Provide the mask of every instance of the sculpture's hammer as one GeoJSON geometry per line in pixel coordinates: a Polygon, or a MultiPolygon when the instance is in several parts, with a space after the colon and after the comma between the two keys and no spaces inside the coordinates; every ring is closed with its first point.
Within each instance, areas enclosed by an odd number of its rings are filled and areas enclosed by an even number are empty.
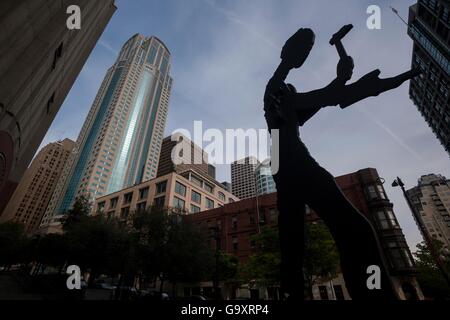
{"type": "Polygon", "coordinates": [[[338,52],[339,56],[343,59],[347,57],[348,56],[343,46],[341,41],[353,27],[352,23],[347,25],[343,26],[340,30],[333,35],[329,42],[330,44],[335,46],[338,52]]]}

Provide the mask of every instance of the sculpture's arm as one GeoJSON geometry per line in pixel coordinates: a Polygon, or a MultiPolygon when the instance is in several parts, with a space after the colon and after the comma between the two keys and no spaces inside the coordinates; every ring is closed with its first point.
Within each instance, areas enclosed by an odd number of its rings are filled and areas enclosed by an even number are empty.
{"type": "Polygon", "coordinates": [[[376,96],[383,92],[393,89],[399,86],[405,81],[410,79],[421,73],[417,70],[411,70],[394,77],[382,79],[379,78],[380,71],[376,70],[367,74],[352,84],[345,85],[341,79],[337,78],[331,82],[328,86],[320,89],[304,93],[287,94],[286,102],[295,106],[296,110],[301,112],[313,108],[322,108],[328,106],[340,105],[342,109],[368,97],[372,96],[376,96]]]}
{"type": "Polygon", "coordinates": [[[371,96],[377,96],[381,93],[391,90],[400,86],[404,82],[417,76],[421,73],[421,69],[416,69],[410,70],[394,77],[379,79],[380,70],[377,69],[367,74],[356,82],[346,86],[343,96],[339,102],[340,108],[345,108],[359,101],[371,96]]]}

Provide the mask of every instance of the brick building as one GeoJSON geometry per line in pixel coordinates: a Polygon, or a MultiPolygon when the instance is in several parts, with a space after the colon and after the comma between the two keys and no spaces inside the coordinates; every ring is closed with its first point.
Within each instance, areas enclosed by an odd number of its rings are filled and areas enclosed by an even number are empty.
{"type": "MultiPolygon", "coordinates": [[[[388,199],[383,187],[383,179],[379,177],[376,169],[368,168],[356,172],[337,177],[337,182],[347,197],[373,224],[381,240],[395,286],[403,299],[412,294],[414,294],[422,300],[423,296],[414,275],[415,271],[413,259],[402,231],[392,210],[393,205],[388,199]]],[[[259,232],[261,226],[267,224],[277,227],[276,193],[272,193],[231,203],[219,208],[194,214],[187,217],[197,224],[206,232],[210,232],[211,227],[219,226],[222,250],[228,253],[236,255],[240,261],[245,261],[254,251],[254,244],[251,240],[251,236],[259,232]]],[[[307,209],[307,221],[315,221],[320,218],[313,212],[307,209]]]]}

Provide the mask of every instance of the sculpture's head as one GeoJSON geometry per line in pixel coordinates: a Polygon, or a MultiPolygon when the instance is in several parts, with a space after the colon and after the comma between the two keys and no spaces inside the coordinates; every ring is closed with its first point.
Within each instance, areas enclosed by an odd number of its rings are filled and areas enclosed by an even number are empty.
{"type": "Polygon", "coordinates": [[[301,28],[292,36],[288,39],[282,49],[281,55],[281,59],[290,66],[294,68],[298,68],[304,63],[308,56],[314,44],[315,38],[315,34],[311,29],[307,28],[301,28]]]}

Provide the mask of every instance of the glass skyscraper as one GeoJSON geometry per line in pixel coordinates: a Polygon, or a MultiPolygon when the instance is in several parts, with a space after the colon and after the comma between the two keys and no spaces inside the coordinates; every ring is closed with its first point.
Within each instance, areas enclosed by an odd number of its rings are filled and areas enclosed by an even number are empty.
{"type": "Polygon", "coordinates": [[[108,70],[77,140],[77,149],[72,156],[53,196],[42,221],[43,225],[54,215],[61,214],[69,210],[78,196],[85,195],[92,201],[96,198],[156,177],[160,150],[164,132],[172,83],[170,75],[171,60],[170,53],[166,46],[157,37],[146,37],[136,34],[125,43],[114,65],[108,70]]]}
{"type": "Polygon", "coordinates": [[[411,79],[410,86],[410,96],[416,106],[447,152],[450,154],[450,2],[447,0],[419,0],[415,5],[411,6],[409,12],[408,33],[414,41],[412,64],[413,67],[422,69],[423,73],[418,77],[411,79]]]}
{"type": "Polygon", "coordinates": [[[276,186],[272,174],[271,167],[270,158],[269,158],[259,163],[255,169],[256,189],[256,193],[258,196],[262,195],[276,192],[276,186]]]}

